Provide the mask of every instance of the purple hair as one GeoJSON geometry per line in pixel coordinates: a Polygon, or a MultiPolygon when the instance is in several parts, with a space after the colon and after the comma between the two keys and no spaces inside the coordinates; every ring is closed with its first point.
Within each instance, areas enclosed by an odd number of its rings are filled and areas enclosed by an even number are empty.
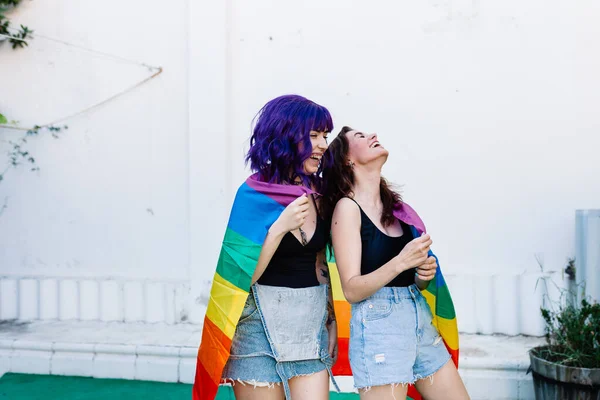
{"type": "MultiPolygon", "coordinates": [[[[271,100],[260,110],[255,118],[255,124],[250,141],[250,147],[246,157],[246,163],[250,163],[251,169],[259,174],[259,178],[263,181],[271,183],[277,183],[290,182],[299,176],[306,185],[312,180],[303,170],[303,163],[312,154],[312,145],[310,139],[310,131],[329,132],[333,129],[332,119],[328,110],[324,107],[298,95],[284,95],[271,100]]],[[[317,173],[317,176],[321,173],[322,165],[317,173]]]]}

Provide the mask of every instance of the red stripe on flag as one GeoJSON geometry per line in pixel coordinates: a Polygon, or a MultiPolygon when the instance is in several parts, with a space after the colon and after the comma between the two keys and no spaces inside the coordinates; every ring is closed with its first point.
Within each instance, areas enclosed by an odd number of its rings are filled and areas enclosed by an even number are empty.
{"type": "Polygon", "coordinates": [[[211,378],[201,363],[197,363],[196,373],[195,378],[195,382],[193,386],[192,392],[192,396],[193,400],[213,400],[217,393],[218,385],[213,382],[211,378]]]}
{"type": "Polygon", "coordinates": [[[444,342],[448,351],[449,352],[454,363],[457,368],[458,368],[459,352],[459,350],[454,350],[452,349],[444,342]]]}
{"type": "Polygon", "coordinates": [[[414,385],[409,385],[408,391],[407,395],[414,400],[422,400],[422,398],[421,396],[416,389],[414,385]]]}
{"type": "Polygon", "coordinates": [[[332,369],[333,375],[348,376],[352,375],[352,374],[348,357],[348,352],[349,338],[338,338],[338,359],[332,369]]]}

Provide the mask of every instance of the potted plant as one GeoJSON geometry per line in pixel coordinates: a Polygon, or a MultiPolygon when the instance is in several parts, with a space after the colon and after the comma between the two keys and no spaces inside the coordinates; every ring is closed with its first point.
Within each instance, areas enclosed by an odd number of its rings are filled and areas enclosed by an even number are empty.
{"type": "Polygon", "coordinates": [[[560,305],[557,310],[541,309],[542,315],[546,323],[546,332],[547,344],[531,349],[529,353],[534,384],[536,400],[593,400],[600,399],[600,304],[584,299],[578,304],[560,305]]]}

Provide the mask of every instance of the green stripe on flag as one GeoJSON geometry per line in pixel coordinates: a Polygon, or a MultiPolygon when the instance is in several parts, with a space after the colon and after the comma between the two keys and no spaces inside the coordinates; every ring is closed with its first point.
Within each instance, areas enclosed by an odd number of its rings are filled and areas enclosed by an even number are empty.
{"type": "Polygon", "coordinates": [[[436,299],[436,315],[443,318],[451,320],[456,317],[455,311],[450,295],[447,285],[445,285],[437,288],[436,299]]]}
{"type": "Polygon", "coordinates": [[[437,276],[430,281],[426,289],[425,290],[435,296],[436,295],[437,287],[437,276]]]}
{"type": "Polygon", "coordinates": [[[251,279],[255,269],[262,246],[251,241],[230,229],[227,228],[217,266],[217,273],[222,277],[239,288],[246,290],[250,287],[251,279]]]}

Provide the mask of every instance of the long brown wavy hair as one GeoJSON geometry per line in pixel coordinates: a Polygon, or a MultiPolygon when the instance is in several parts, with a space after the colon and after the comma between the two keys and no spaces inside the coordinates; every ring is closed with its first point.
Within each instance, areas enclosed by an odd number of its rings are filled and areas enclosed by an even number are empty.
{"type": "MultiPolygon", "coordinates": [[[[349,148],[349,143],[346,133],[353,129],[345,125],[328,147],[327,164],[323,171],[324,189],[322,193],[323,197],[321,204],[324,216],[330,221],[335,207],[335,206],[340,199],[344,197],[354,198],[353,190],[355,179],[353,168],[349,164],[348,156],[349,148]]],[[[381,222],[385,227],[393,224],[395,220],[393,213],[395,206],[402,202],[401,195],[393,190],[385,178],[381,177],[380,186],[380,194],[383,205],[383,212],[381,218],[381,222]]]]}

